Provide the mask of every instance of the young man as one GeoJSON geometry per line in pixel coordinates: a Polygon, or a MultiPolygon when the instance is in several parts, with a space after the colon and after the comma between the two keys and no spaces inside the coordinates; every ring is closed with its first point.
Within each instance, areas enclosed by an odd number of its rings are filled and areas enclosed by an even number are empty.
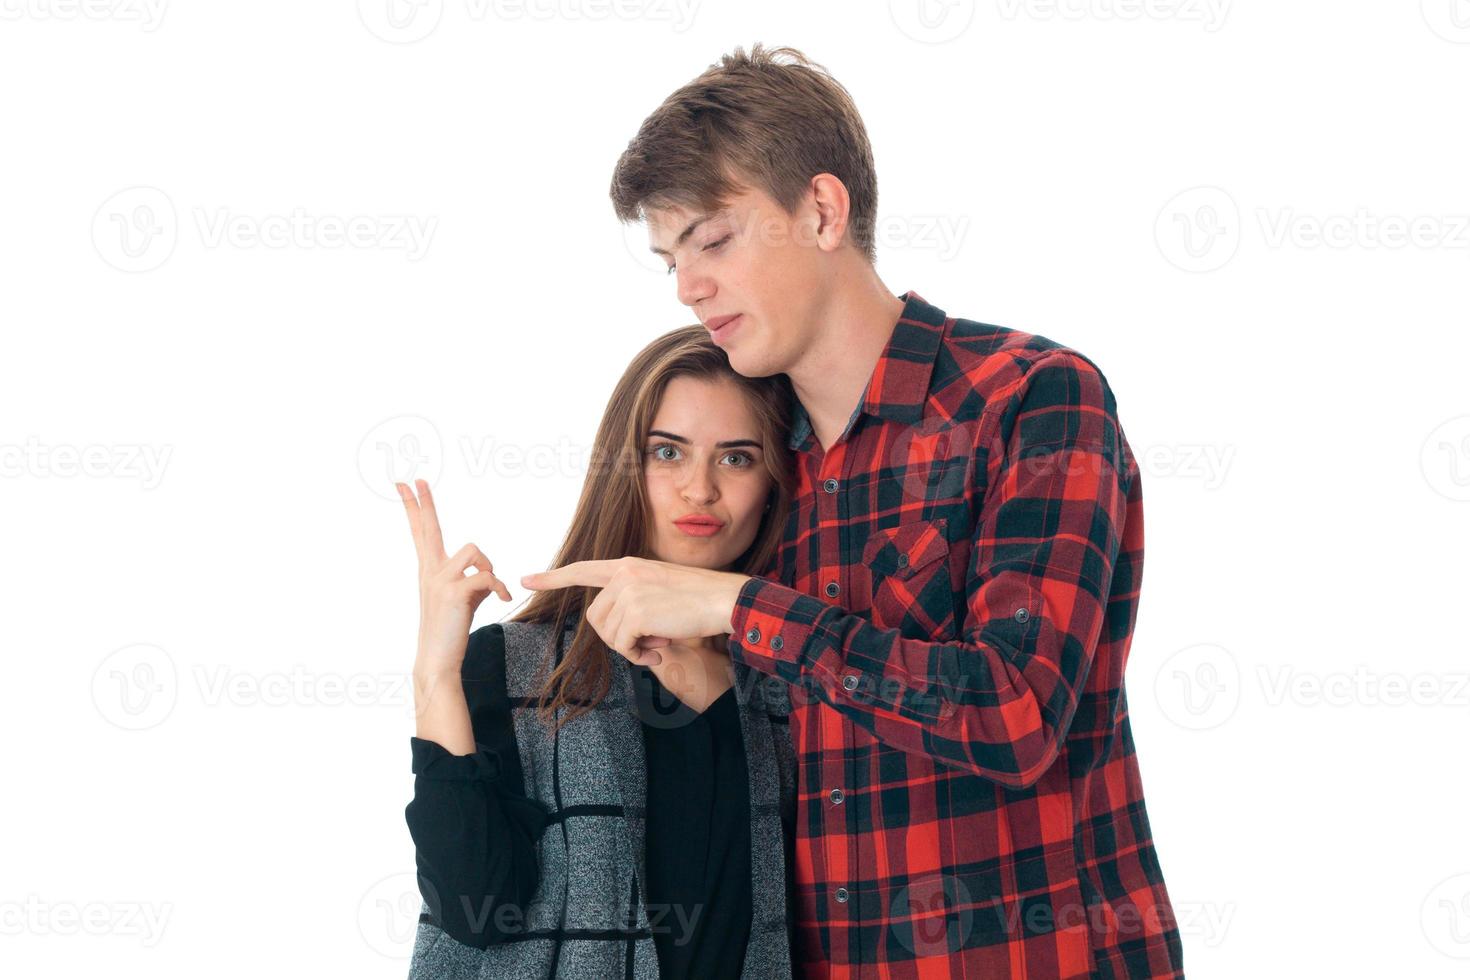
{"type": "Polygon", "coordinates": [[[865,129],[845,89],[796,51],[755,48],[736,52],[672,95],[645,122],[616,165],[611,194],[620,220],[646,219],[652,250],[666,259],[681,301],[693,309],[742,375],[787,374],[799,401],[791,443],[797,453],[798,497],[774,575],[754,578],[631,558],[581,563],[523,578],[528,588],[601,587],[586,615],[609,646],[637,662],[654,662],[666,637],[728,636],[729,657],[792,684],[791,730],[801,769],[795,848],[796,963],[807,977],[1182,977],[1181,944],[1151,836],[1122,686],[1143,569],[1141,482],[1104,377],[1089,359],[1043,337],[949,316],[912,291],[895,298],[873,269],[876,180],[865,129]]]}

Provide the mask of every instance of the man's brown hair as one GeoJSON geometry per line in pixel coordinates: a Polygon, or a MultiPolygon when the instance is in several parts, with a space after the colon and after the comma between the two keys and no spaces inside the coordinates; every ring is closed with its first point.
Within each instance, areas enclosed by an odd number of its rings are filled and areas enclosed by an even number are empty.
{"type": "Polygon", "coordinates": [[[678,206],[705,213],[721,209],[746,185],[763,191],[790,213],[808,191],[811,177],[828,172],[842,181],[851,201],[846,235],[871,263],[875,260],[874,235],[877,195],[875,167],[865,127],[849,93],[823,68],[792,47],[765,49],[758,41],[748,55],[739,47],[668,97],[643,123],[617,162],[609,189],[617,217],[625,223],[645,219],[645,209],[678,206]]]}

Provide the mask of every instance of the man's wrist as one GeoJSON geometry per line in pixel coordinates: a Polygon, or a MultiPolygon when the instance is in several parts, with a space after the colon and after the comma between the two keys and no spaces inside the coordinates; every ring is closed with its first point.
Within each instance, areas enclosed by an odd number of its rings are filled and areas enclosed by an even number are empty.
{"type": "Polygon", "coordinates": [[[718,613],[721,625],[717,632],[729,634],[734,631],[733,621],[736,615],[739,598],[745,586],[753,577],[742,573],[729,573],[724,576],[725,582],[718,601],[718,613]]]}

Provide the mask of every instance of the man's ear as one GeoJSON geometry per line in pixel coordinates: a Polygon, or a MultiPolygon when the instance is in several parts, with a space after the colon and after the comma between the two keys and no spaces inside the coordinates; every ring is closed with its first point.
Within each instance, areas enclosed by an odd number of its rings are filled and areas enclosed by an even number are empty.
{"type": "Polygon", "coordinates": [[[810,185],[813,201],[818,217],[815,239],[815,244],[827,251],[835,250],[844,243],[850,211],[850,199],[846,188],[840,179],[829,173],[823,173],[812,177],[810,185]]]}

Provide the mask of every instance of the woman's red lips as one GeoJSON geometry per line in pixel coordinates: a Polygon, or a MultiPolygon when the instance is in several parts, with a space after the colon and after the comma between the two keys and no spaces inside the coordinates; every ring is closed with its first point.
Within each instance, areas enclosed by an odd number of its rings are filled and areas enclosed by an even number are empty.
{"type": "Polygon", "coordinates": [[[712,517],[701,515],[692,515],[674,520],[675,525],[687,534],[699,537],[707,537],[718,533],[723,527],[724,523],[712,517]]]}

